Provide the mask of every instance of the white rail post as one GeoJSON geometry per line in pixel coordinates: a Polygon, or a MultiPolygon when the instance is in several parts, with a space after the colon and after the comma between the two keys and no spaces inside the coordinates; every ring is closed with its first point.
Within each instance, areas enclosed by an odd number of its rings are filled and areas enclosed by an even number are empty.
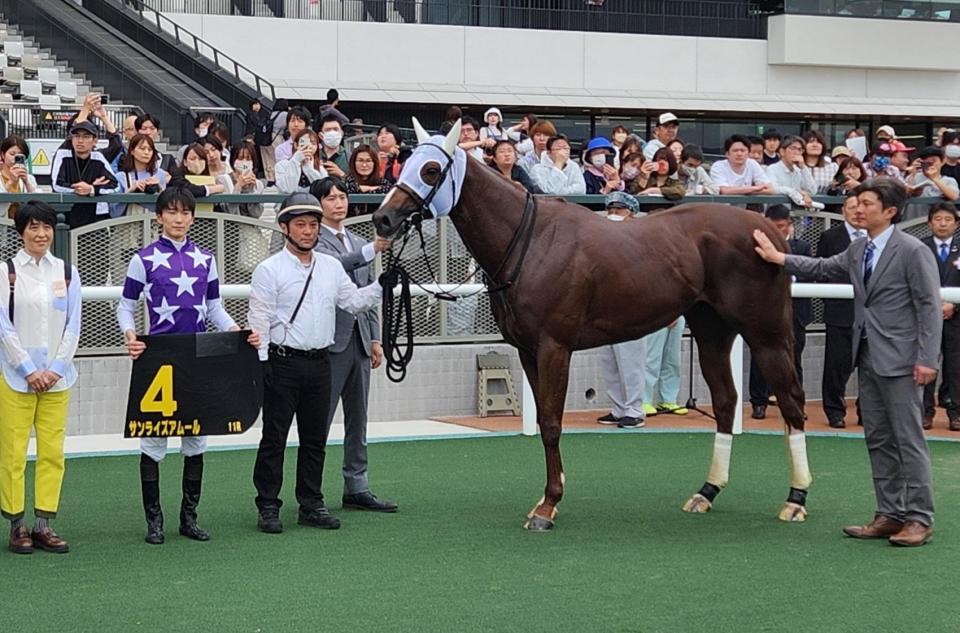
{"type": "Polygon", "coordinates": [[[530,383],[525,372],[522,370],[522,434],[526,436],[535,436],[537,433],[537,413],[536,404],[530,383]]]}
{"type": "Polygon", "coordinates": [[[742,434],[743,430],[744,387],[743,380],[743,338],[738,335],[734,341],[731,352],[731,367],[737,392],[736,405],[733,423],[733,434],[736,435],[742,434]]]}

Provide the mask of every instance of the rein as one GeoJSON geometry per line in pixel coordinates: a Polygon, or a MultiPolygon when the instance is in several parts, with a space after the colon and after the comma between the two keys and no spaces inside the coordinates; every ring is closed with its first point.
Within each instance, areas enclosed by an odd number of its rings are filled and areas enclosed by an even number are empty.
{"type": "Polygon", "coordinates": [[[508,290],[519,276],[531,242],[536,222],[538,204],[536,198],[528,193],[520,222],[510,241],[500,265],[490,277],[491,281],[497,281],[519,249],[519,253],[513,266],[506,278],[494,287],[461,296],[453,295],[454,291],[476,277],[480,268],[469,274],[450,291],[434,291],[426,288],[409,274],[400,262],[400,258],[411,236],[411,228],[415,229],[419,239],[421,255],[431,279],[435,285],[439,285],[426,251],[421,220],[434,218],[429,206],[445,180],[454,161],[449,157],[437,182],[423,199],[403,184],[396,185],[411,198],[420,200],[418,209],[406,218],[401,229],[404,236],[400,249],[394,254],[390,253],[388,263],[380,279],[383,290],[382,307],[382,342],[388,379],[395,383],[401,382],[405,377],[407,367],[412,359],[414,346],[413,335],[411,282],[427,294],[438,300],[455,301],[472,297],[484,292],[490,295],[508,290]],[[395,307],[394,288],[400,286],[399,313],[395,307]]]}

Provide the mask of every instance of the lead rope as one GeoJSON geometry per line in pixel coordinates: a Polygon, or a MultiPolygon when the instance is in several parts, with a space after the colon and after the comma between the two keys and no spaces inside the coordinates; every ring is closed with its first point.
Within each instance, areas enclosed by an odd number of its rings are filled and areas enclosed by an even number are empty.
{"type": "Polygon", "coordinates": [[[387,252],[388,261],[384,272],[379,279],[383,289],[382,300],[382,342],[386,368],[386,374],[389,380],[398,384],[405,379],[407,367],[413,358],[414,338],[412,318],[412,303],[409,275],[400,263],[400,258],[409,238],[409,233],[406,233],[401,247],[397,253],[387,252]],[[399,284],[400,288],[399,297],[394,298],[394,290],[399,284]],[[394,309],[399,305],[399,313],[394,309]]]}

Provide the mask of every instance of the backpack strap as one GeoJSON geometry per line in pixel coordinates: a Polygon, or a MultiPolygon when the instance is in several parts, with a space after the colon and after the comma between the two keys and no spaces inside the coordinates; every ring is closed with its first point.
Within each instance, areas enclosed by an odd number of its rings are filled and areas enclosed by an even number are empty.
{"type": "Polygon", "coordinates": [[[10,323],[14,324],[15,291],[16,273],[14,263],[12,257],[6,261],[8,277],[9,287],[8,311],[10,323]]]}
{"type": "Polygon", "coordinates": [[[63,261],[64,271],[64,279],[66,287],[69,288],[72,280],[72,266],[65,260],[63,261]]]}

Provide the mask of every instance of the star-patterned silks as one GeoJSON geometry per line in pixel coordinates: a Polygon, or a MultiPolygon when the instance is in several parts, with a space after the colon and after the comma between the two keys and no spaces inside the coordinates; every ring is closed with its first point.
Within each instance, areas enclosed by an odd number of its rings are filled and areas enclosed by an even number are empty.
{"type": "Polygon", "coordinates": [[[180,306],[168,304],[166,297],[163,297],[161,305],[150,309],[159,316],[157,324],[163,323],[166,321],[173,325],[175,324],[173,314],[180,309],[180,306]]]}
{"type": "Polygon", "coordinates": [[[207,262],[212,256],[202,253],[194,244],[192,250],[186,252],[186,255],[192,259],[195,267],[198,268],[206,268],[207,262]]]}
{"type": "Polygon", "coordinates": [[[151,292],[153,286],[153,282],[147,282],[144,286],[142,292],[146,302],[152,304],[153,300],[151,292]]]}
{"type": "Polygon", "coordinates": [[[205,321],[207,313],[207,307],[205,303],[201,303],[196,306],[197,318],[197,325],[205,324],[205,321]]]}
{"type": "Polygon", "coordinates": [[[180,297],[184,293],[188,294],[195,297],[193,287],[199,278],[188,276],[185,270],[181,270],[179,277],[172,277],[171,280],[177,287],[176,297],[180,297]]]}
{"type": "Polygon", "coordinates": [[[168,252],[166,253],[162,252],[155,246],[151,255],[146,255],[141,257],[142,259],[151,263],[152,267],[150,272],[154,272],[159,268],[163,268],[172,269],[169,260],[173,254],[168,252]]]}

